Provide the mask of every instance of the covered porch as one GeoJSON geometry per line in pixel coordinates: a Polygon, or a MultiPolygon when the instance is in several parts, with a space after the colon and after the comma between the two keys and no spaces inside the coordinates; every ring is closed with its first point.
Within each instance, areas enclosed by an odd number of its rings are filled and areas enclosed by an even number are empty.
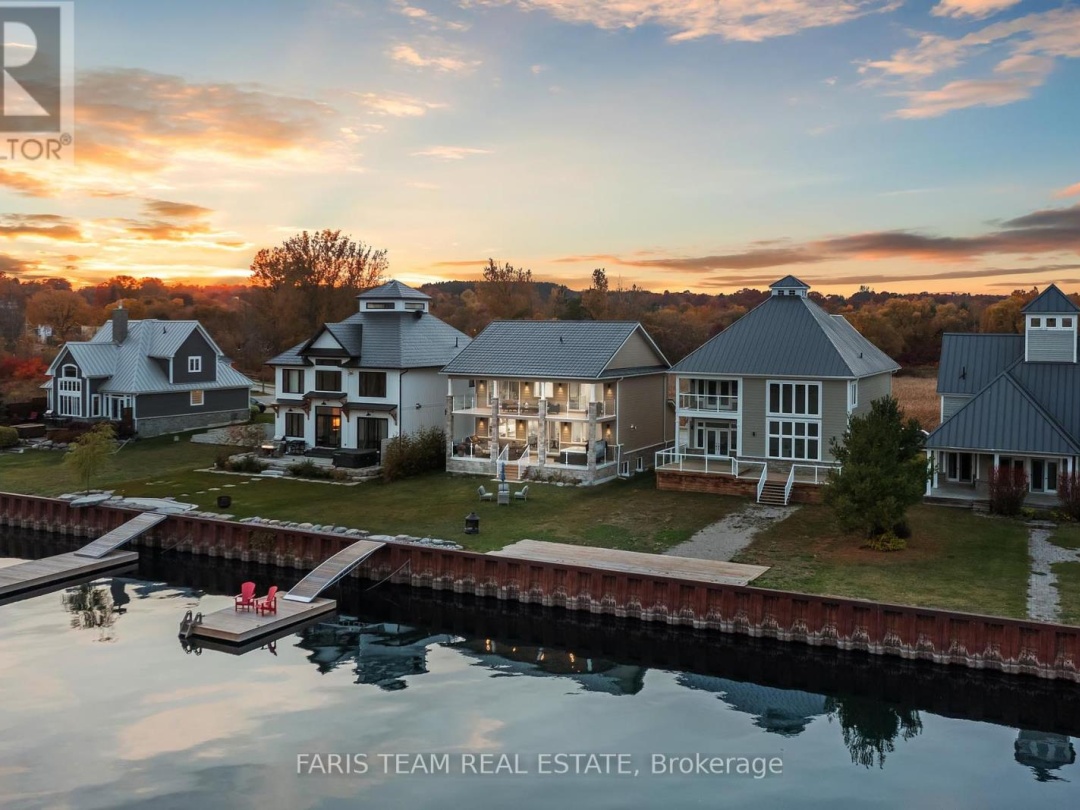
{"type": "Polygon", "coordinates": [[[1059,477],[1077,469],[1077,458],[1066,456],[1027,455],[1013,453],[1009,454],[960,449],[938,449],[926,451],[933,464],[932,476],[926,491],[926,497],[932,500],[953,501],[961,503],[984,503],[989,501],[989,484],[994,467],[1010,468],[1023,473],[1027,482],[1028,493],[1024,504],[1037,508],[1053,507],[1058,504],[1057,494],[1059,477]]]}

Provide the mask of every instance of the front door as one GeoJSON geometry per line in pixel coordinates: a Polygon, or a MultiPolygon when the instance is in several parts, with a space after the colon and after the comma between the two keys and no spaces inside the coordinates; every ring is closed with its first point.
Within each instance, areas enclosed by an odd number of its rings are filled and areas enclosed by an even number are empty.
{"type": "Polygon", "coordinates": [[[336,448],[340,447],[341,439],[341,412],[339,408],[325,407],[317,407],[315,421],[315,442],[317,447],[336,448]]]}
{"type": "Polygon", "coordinates": [[[698,425],[696,433],[697,448],[709,456],[721,456],[726,457],[735,453],[737,449],[736,428],[733,426],[706,422],[698,425]]]}
{"type": "Polygon", "coordinates": [[[1035,492],[1044,492],[1051,493],[1057,491],[1058,465],[1057,460],[1031,459],[1030,491],[1035,492]]]}
{"type": "Polygon", "coordinates": [[[947,454],[947,461],[946,478],[950,481],[956,481],[962,483],[971,483],[973,480],[973,456],[969,453],[959,453],[951,452],[947,454]]]}

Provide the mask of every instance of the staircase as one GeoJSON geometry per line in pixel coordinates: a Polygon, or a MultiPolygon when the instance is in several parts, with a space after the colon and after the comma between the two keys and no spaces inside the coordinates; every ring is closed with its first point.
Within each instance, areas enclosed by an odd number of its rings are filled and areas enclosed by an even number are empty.
{"type": "Polygon", "coordinates": [[[758,503],[775,506],[786,506],[785,491],[786,481],[767,480],[763,487],[758,503]]]}
{"type": "Polygon", "coordinates": [[[520,471],[516,462],[514,463],[505,463],[505,480],[508,482],[519,482],[526,479],[528,475],[528,467],[526,467],[520,471]]]}

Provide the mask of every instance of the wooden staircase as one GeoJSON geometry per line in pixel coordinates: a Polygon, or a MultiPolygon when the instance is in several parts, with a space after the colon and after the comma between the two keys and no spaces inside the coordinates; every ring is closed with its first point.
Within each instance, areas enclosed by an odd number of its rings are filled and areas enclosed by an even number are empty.
{"type": "Polygon", "coordinates": [[[505,466],[505,480],[508,482],[519,482],[527,479],[528,473],[528,466],[519,472],[519,468],[517,462],[508,462],[505,466]]]}
{"type": "Polygon", "coordinates": [[[786,481],[767,480],[762,489],[758,502],[765,505],[780,506],[786,506],[787,502],[785,495],[786,481]]]}

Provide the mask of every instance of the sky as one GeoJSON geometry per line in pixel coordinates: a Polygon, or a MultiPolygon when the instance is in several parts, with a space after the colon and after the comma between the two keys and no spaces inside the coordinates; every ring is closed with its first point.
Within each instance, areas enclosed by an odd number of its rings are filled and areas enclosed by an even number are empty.
{"type": "MultiPolygon", "coordinates": [[[[604,267],[613,283],[657,290],[731,291],[795,274],[822,292],[849,294],[865,284],[877,290],[998,293],[1056,282],[1072,292],[1080,286],[1080,3],[1001,0],[347,0],[188,2],[78,0],[75,4],[75,160],[61,165],[0,163],[0,269],[27,278],[55,275],[90,284],[118,274],[210,283],[244,281],[254,253],[304,229],[335,228],[388,252],[391,275],[407,283],[476,278],[488,257],[531,269],[535,278],[585,288],[594,267],[604,267]]],[[[5,64],[24,43],[17,28],[5,38],[5,64]]]]}

